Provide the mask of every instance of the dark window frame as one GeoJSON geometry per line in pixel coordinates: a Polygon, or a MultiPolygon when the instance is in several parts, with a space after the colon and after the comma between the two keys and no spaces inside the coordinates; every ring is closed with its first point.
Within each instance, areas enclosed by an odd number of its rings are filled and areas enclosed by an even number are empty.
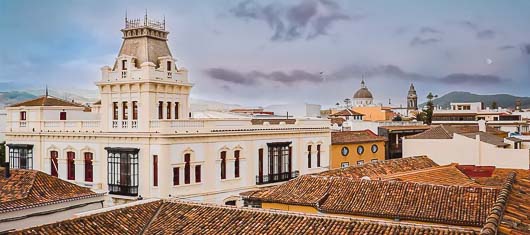
{"type": "Polygon", "coordinates": [[[153,155],[153,185],[154,187],[158,187],[158,155],[153,155]]]}
{"type": "Polygon", "coordinates": [[[27,119],[27,112],[25,111],[21,111],[20,113],[20,117],[19,117],[21,121],[26,121],[27,119]]]}
{"type": "Polygon", "coordinates": [[[60,115],[59,119],[62,120],[67,120],[67,115],[66,111],[62,111],[58,114],[60,114],[59,117],[60,115]]]}
{"type": "Polygon", "coordinates": [[[9,152],[9,158],[10,168],[17,169],[33,169],[33,145],[19,144],[8,144],[9,152]]]}
{"type": "Polygon", "coordinates": [[[180,104],[179,102],[175,102],[174,115],[174,119],[179,119],[179,108],[180,104]]]}
{"type": "Polygon", "coordinates": [[[321,167],[321,145],[319,144],[317,144],[317,167],[321,167]]]}
{"type": "Polygon", "coordinates": [[[166,113],[166,119],[171,119],[172,111],[171,113],[171,108],[172,102],[167,102],[166,113]]]}
{"type": "Polygon", "coordinates": [[[128,120],[128,103],[127,101],[123,101],[122,104],[122,120],[128,120]]]}
{"type": "Polygon", "coordinates": [[[58,177],[58,151],[52,150],[54,151],[50,151],[50,175],[57,177],[58,177]]]}
{"type": "Polygon", "coordinates": [[[119,111],[118,102],[113,102],[113,120],[118,120],[119,116],[119,111]]]}
{"type": "Polygon", "coordinates": [[[220,167],[220,174],[221,180],[227,179],[226,178],[226,151],[221,151],[220,154],[220,160],[221,158],[220,167]]]}
{"type": "Polygon", "coordinates": [[[159,120],[163,119],[163,106],[164,102],[163,101],[159,101],[158,106],[158,118],[159,120]]]}
{"type": "Polygon", "coordinates": [[[308,145],[307,149],[308,153],[307,158],[307,165],[308,169],[311,169],[312,168],[312,164],[311,159],[312,158],[311,153],[312,149],[312,145],[308,145]]]}
{"type": "Polygon", "coordinates": [[[75,152],[71,151],[67,151],[66,153],[67,157],[67,179],[70,180],[75,180],[75,152]]]}
{"type": "Polygon", "coordinates": [[[138,118],[138,101],[132,101],[133,113],[133,120],[137,120],[138,118]]]}
{"type": "Polygon", "coordinates": [[[191,159],[191,155],[190,153],[186,153],[184,157],[185,164],[184,171],[184,183],[186,184],[190,184],[191,182],[191,167],[190,163],[191,159]]]}
{"type": "Polygon", "coordinates": [[[107,153],[107,160],[108,164],[107,173],[108,189],[110,194],[129,196],[138,196],[139,180],[139,149],[135,148],[106,147],[107,153]]]}
{"type": "Polygon", "coordinates": [[[180,185],[180,168],[178,167],[173,167],[173,185],[175,186],[180,185]]]}
{"type": "Polygon", "coordinates": [[[201,165],[195,165],[195,182],[197,183],[201,183],[201,165]]]}
{"type": "Polygon", "coordinates": [[[235,178],[239,178],[240,176],[240,150],[235,150],[234,153],[234,176],[235,178]]]}

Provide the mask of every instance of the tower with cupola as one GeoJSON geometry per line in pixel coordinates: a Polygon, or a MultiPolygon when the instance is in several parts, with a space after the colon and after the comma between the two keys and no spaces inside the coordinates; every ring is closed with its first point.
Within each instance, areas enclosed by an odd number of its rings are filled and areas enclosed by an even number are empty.
{"type": "Polygon", "coordinates": [[[100,109],[102,129],[106,131],[133,132],[144,131],[148,132],[151,128],[169,120],[187,119],[189,114],[189,95],[192,85],[188,80],[188,73],[185,68],[177,66],[176,60],[172,55],[167,42],[169,33],[166,29],[165,19],[161,21],[149,19],[147,13],[143,18],[131,19],[125,18],[125,24],[122,30],[123,40],[118,56],[112,66],[105,66],[101,68],[101,80],[96,83],[99,89],[101,97],[101,104],[100,109]]]}

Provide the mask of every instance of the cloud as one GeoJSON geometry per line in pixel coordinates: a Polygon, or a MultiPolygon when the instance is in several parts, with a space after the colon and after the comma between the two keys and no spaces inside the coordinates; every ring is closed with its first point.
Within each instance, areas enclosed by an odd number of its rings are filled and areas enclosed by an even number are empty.
{"type": "Polygon", "coordinates": [[[424,38],[416,36],[416,37],[413,38],[410,43],[411,46],[419,46],[432,44],[440,42],[442,40],[439,38],[430,37],[428,38],[424,38]]]}
{"type": "Polygon", "coordinates": [[[261,5],[259,2],[252,0],[247,0],[239,3],[229,11],[236,17],[247,20],[253,20],[265,22],[273,32],[271,39],[273,41],[291,41],[303,38],[307,40],[313,39],[319,36],[327,35],[330,28],[338,21],[355,20],[359,20],[363,16],[350,16],[342,12],[340,5],[331,0],[304,0],[295,5],[286,6],[276,2],[265,5],[261,5]]]}
{"type": "Polygon", "coordinates": [[[504,50],[502,51],[507,50],[515,49],[515,46],[509,45],[506,45],[498,47],[499,50],[504,50]]]}
{"type": "Polygon", "coordinates": [[[521,46],[522,53],[526,55],[530,55],[530,44],[525,44],[521,46]]]}
{"type": "Polygon", "coordinates": [[[429,34],[429,33],[433,34],[437,34],[441,33],[440,31],[431,27],[427,27],[425,26],[421,28],[420,29],[420,33],[425,34],[429,34]]]}
{"type": "Polygon", "coordinates": [[[461,84],[482,85],[499,84],[503,82],[504,82],[504,80],[497,76],[493,75],[471,74],[455,73],[457,74],[451,74],[444,77],[438,80],[440,82],[448,84],[461,84]]]}
{"type": "Polygon", "coordinates": [[[492,30],[481,30],[476,33],[476,37],[479,39],[493,39],[495,37],[496,33],[492,30]]]}
{"type": "Polygon", "coordinates": [[[219,68],[214,68],[206,70],[206,74],[213,79],[240,85],[253,86],[261,84],[292,86],[302,83],[319,84],[328,81],[335,82],[362,78],[360,77],[371,78],[398,79],[406,81],[421,82],[429,82],[441,84],[467,84],[480,85],[499,84],[507,80],[494,75],[455,73],[444,76],[433,76],[420,74],[406,71],[396,65],[383,65],[368,67],[357,65],[348,65],[334,71],[326,72],[312,72],[299,69],[288,71],[278,71],[266,72],[255,70],[248,72],[241,72],[229,69],[219,68]]]}
{"type": "Polygon", "coordinates": [[[461,21],[457,23],[457,24],[462,26],[467,29],[475,33],[475,37],[478,39],[485,40],[496,38],[495,37],[497,33],[494,30],[490,29],[485,29],[478,24],[470,21],[464,20],[466,21],[461,21]]]}

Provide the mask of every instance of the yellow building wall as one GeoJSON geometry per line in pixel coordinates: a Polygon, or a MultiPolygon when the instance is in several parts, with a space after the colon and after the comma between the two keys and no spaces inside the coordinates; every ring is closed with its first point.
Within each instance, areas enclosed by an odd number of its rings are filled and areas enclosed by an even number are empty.
{"type": "Polygon", "coordinates": [[[381,160],[385,160],[385,146],[384,141],[376,141],[372,142],[359,143],[345,144],[334,144],[331,146],[330,163],[330,169],[336,169],[341,167],[341,163],[348,162],[350,166],[356,166],[358,161],[363,160],[365,164],[369,162],[374,159],[381,160]],[[341,152],[343,147],[347,147],[349,150],[348,156],[343,156],[341,152]],[[363,146],[364,150],[363,154],[359,155],[357,151],[358,146],[363,146]],[[373,144],[377,145],[378,149],[376,153],[372,153],[371,149],[373,144]]]}
{"type": "Polygon", "coordinates": [[[310,213],[314,213],[316,214],[318,212],[316,208],[309,206],[292,205],[279,203],[269,203],[263,202],[262,204],[262,208],[265,209],[273,209],[280,210],[297,212],[310,213]]]}
{"type": "Polygon", "coordinates": [[[364,117],[363,115],[363,120],[368,121],[380,121],[391,120],[393,117],[393,112],[390,110],[383,109],[382,107],[378,106],[374,106],[372,107],[356,107],[352,108],[354,111],[365,115],[364,117]]]}

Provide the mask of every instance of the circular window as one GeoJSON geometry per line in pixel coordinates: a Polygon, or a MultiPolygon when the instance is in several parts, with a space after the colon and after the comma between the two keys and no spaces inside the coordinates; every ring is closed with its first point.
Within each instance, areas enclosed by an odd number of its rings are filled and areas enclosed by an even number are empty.
{"type": "Polygon", "coordinates": [[[376,153],[378,150],[378,146],[375,144],[374,143],[371,147],[371,149],[372,153],[376,153]]]}
{"type": "Polygon", "coordinates": [[[341,150],[341,154],[344,156],[347,156],[349,153],[349,149],[347,147],[343,147],[341,150]]]}
{"type": "Polygon", "coordinates": [[[358,154],[361,155],[362,155],[364,151],[364,147],[362,146],[358,146],[357,151],[358,154]]]}

